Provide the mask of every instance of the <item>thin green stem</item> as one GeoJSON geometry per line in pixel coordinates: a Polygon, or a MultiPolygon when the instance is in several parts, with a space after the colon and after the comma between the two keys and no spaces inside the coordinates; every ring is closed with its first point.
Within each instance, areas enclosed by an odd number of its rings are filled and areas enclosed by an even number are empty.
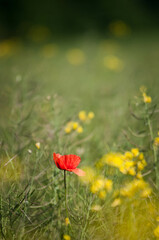
{"type": "Polygon", "coordinates": [[[156,179],[156,186],[159,187],[159,176],[157,162],[157,152],[155,147],[153,143],[154,139],[154,136],[151,122],[148,111],[146,102],[145,104],[146,104],[147,120],[148,125],[151,139],[153,151],[154,159],[154,164],[156,179]]]}
{"type": "Polygon", "coordinates": [[[68,217],[68,213],[67,202],[67,188],[66,175],[66,170],[64,170],[64,181],[65,195],[65,205],[66,213],[66,217],[68,217]]]}

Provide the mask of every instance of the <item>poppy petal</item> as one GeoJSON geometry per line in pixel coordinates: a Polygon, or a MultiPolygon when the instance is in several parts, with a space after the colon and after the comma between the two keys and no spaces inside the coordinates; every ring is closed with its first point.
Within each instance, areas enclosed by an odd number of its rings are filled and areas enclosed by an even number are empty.
{"type": "Polygon", "coordinates": [[[67,168],[65,164],[65,160],[62,155],[54,153],[53,154],[54,161],[56,165],[59,169],[66,170],[67,168]]]}
{"type": "Polygon", "coordinates": [[[60,158],[61,160],[62,158],[65,163],[66,168],[69,169],[75,169],[79,164],[81,160],[81,158],[80,157],[76,155],[71,154],[69,155],[65,155],[60,158]]]}
{"type": "Polygon", "coordinates": [[[78,168],[76,168],[71,171],[73,172],[77,175],[80,176],[84,176],[85,174],[86,173],[82,170],[78,168]]]}

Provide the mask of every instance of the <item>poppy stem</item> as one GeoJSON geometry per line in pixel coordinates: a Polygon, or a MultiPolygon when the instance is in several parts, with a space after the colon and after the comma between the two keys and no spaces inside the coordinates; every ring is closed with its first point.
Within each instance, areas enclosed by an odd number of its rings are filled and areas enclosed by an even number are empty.
{"type": "Polygon", "coordinates": [[[65,195],[65,205],[66,213],[66,217],[68,217],[68,213],[67,202],[67,190],[66,177],[66,170],[64,170],[64,181],[65,195]]]}

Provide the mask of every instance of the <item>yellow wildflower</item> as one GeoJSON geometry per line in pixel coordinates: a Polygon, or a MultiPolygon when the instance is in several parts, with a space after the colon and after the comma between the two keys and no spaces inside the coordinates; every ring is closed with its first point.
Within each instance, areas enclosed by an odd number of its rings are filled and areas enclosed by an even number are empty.
{"type": "Polygon", "coordinates": [[[128,151],[129,152],[125,152],[125,157],[131,160],[133,158],[133,154],[132,153],[128,151]]]}
{"type": "Polygon", "coordinates": [[[77,129],[79,125],[78,126],[78,122],[73,122],[73,126],[72,126],[75,131],[77,129]]]}
{"type": "Polygon", "coordinates": [[[143,160],[144,158],[144,157],[143,153],[140,153],[138,157],[139,160],[143,160]]]}
{"type": "Polygon", "coordinates": [[[159,137],[156,137],[154,140],[154,145],[158,147],[159,147],[159,137]]]}
{"type": "Polygon", "coordinates": [[[121,199],[120,198],[116,198],[111,205],[111,207],[115,207],[121,205],[121,199]]]}
{"type": "Polygon", "coordinates": [[[90,189],[92,193],[96,193],[104,187],[104,180],[102,179],[98,179],[94,181],[91,187],[91,189],[90,189]]]}
{"type": "Polygon", "coordinates": [[[69,217],[65,218],[65,224],[66,226],[70,224],[69,218],[67,218],[69,217]]]}
{"type": "Polygon", "coordinates": [[[158,226],[154,229],[154,233],[155,237],[159,238],[159,226],[158,226]]]}
{"type": "Polygon", "coordinates": [[[137,157],[139,154],[139,149],[138,148],[134,148],[130,150],[132,151],[130,152],[132,152],[134,157],[137,157]]]}
{"type": "Polygon", "coordinates": [[[139,171],[140,169],[140,171],[144,169],[144,166],[142,162],[138,162],[137,165],[139,171]]]}
{"type": "Polygon", "coordinates": [[[40,142],[37,142],[35,145],[37,149],[40,149],[40,142]]]}
{"type": "Polygon", "coordinates": [[[151,97],[146,95],[146,93],[143,93],[143,101],[146,103],[151,103],[152,100],[151,97]]]}
{"type": "Polygon", "coordinates": [[[141,180],[142,176],[141,172],[138,172],[136,176],[139,180],[140,178],[141,180]]]}
{"type": "Polygon", "coordinates": [[[71,240],[71,237],[69,235],[65,234],[63,237],[64,240],[71,240]]]}
{"type": "Polygon", "coordinates": [[[118,168],[122,166],[123,162],[123,155],[119,153],[109,153],[105,155],[104,155],[102,159],[104,160],[102,161],[109,165],[116,167],[118,167],[118,168]]]}
{"type": "Polygon", "coordinates": [[[104,187],[108,192],[112,190],[112,186],[113,184],[112,180],[108,179],[106,179],[105,182],[104,187]]]}
{"type": "Polygon", "coordinates": [[[69,127],[67,127],[63,130],[68,134],[70,133],[72,129],[69,127]]]}
{"type": "Polygon", "coordinates": [[[93,112],[89,112],[88,115],[88,119],[93,119],[95,115],[94,114],[93,112]]]}
{"type": "Polygon", "coordinates": [[[145,188],[141,193],[141,197],[145,198],[149,197],[152,191],[153,190],[149,187],[145,188]]]}
{"type": "Polygon", "coordinates": [[[79,126],[76,130],[78,133],[82,133],[83,131],[83,127],[79,126]]]}
{"type": "Polygon", "coordinates": [[[121,173],[126,174],[127,174],[127,171],[124,165],[119,168],[119,169],[121,173]]]}
{"type": "Polygon", "coordinates": [[[79,119],[82,121],[86,121],[87,118],[86,113],[85,111],[80,111],[78,115],[79,119]]]}
{"type": "Polygon", "coordinates": [[[128,172],[130,175],[135,176],[136,174],[135,168],[130,168],[128,172]]]}
{"type": "Polygon", "coordinates": [[[103,190],[99,192],[99,198],[101,199],[105,199],[106,195],[106,191],[104,190],[103,190]]]}

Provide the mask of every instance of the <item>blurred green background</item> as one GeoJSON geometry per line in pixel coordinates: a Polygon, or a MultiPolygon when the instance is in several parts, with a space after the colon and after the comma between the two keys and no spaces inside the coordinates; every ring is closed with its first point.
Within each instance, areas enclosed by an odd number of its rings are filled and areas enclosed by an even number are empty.
{"type": "Polygon", "coordinates": [[[12,113],[14,108],[25,104],[28,100],[28,106],[24,106],[24,111],[28,112],[30,100],[40,101],[48,96],[52,97],[56,94],[63,98],[71,118],[71,103],[78,111],[82,109],[91,110],[95,112],[97,119],[101,123],[99,127],[102,133],[111,133],[114,139],[118,129],[122,126],[124,121],[127,122],[126,118],[128,102],[137,92],[141,85],[146,85],[151,94],[158,94],[157,90],[159,85],[159,71],[158,67],[159,57],[159,40],[158,25],[159,21],[158,10],[158,2],[145,0],[95,1],[66,1],[62,0],[58,1],[29,1],[19,0],[15,1],[1,0],[0,15],[0,81],[1,85],[0,92],[0,104],[1,124],[5,126],[8,120],[12,120],[12,113]],[[104,132],[102,128],[106,128],[104,132]]]}
{"type": "Polygon", "coordinates": [[[1,36],[16,35],[16,34],[24,36],[29,27],[36,24],[45,25],[49,27],[52,31],[54,36],[59,35],[67,35],[84,32],[88,31],[93,30],[103,33],[107,28],[108,23],[114,20],[118,20],[119,19],[125,21],[129,24],[135,28],[139,29],[148,27],[153,28],[158,25],[159,21],[158,10],[159,5],[158,1],[154,0],[120,0],[118,1],[114,0],[110,1],[102,0],[97,1],[97,0],[92,1],[90,0],[85,1],[61,0],[45,0],[47,1],[37,0],[33,1],[29,0],[17,0],[13,1],[9,0],[1,0],[0,3],[1,4],[0,11],[0,22],[1,36]]]}

